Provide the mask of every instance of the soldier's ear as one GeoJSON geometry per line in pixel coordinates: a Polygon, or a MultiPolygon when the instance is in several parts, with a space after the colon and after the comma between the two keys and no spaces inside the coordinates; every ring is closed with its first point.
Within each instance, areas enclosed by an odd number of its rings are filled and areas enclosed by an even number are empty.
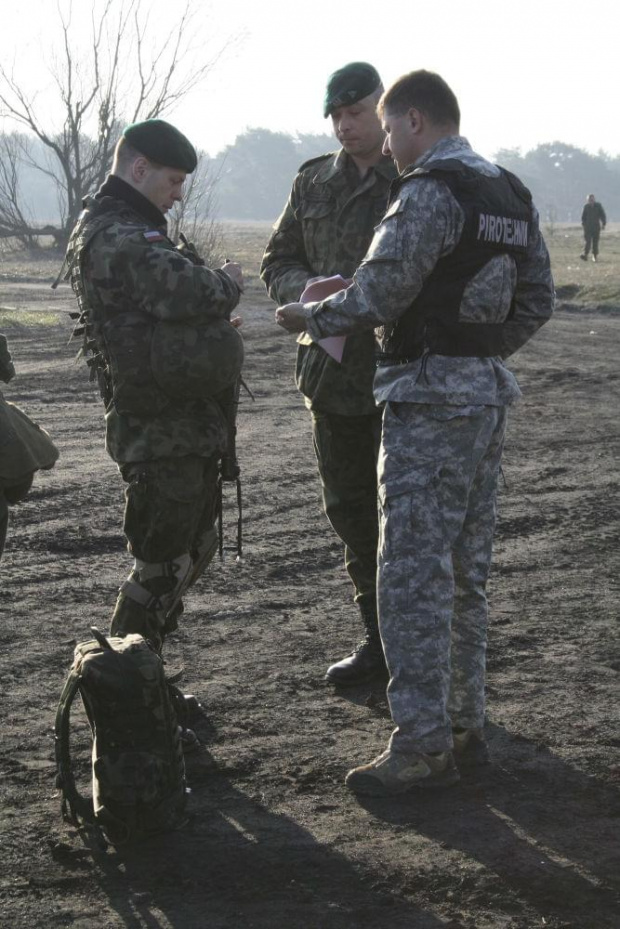
{"type": "Polygon", "coordinates": [[[142,156],[138,156],[131,164],[131,175],[133,180],[139,183],[147,176],[150,166],[148,159],[142,156]]]}
{"type": "Polygon", "coordinates": [[[419,133],[423,127],[423,115],[420,110],[415,107],[411,107],[408,112],[408,116],[409,124],[413,132],[419,133]]]}

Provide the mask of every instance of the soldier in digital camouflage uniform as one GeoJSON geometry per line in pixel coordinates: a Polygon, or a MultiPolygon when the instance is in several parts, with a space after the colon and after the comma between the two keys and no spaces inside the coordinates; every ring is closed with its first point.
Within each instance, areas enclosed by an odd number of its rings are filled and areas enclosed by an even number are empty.
{"type": "Polygon", "coordinates": [[[553,286],[549,258],[529,193],[517,179],[476,155],[459,132],[459,107],[453,92],[438,75],[421,70],[401,78],[385,93],[380,105],[386,136],[385,152],[391,152],[401,174],[387,211],[351,287],[320,303],[279,308],[275,319],[291,332],[306,328],[312,339],[382,326],[382,354],[375,380],[375,398],[385,407],[379,466],[380,501],[379,590],[380,628],[390,675],[388,696],[395,727],[386,752],[348,773],[346,784],[359,794],[392,795],[418,786],[437,787],[458,781],[458,767],[489,759],[483,731],[487,606],[485,588],[490,567],[496,493],[508,406],[520,396],[518,385],[502,360],[520,348],[553,313],[553,286]]]}
{"type": "MultiPolygon", "coordinates": [[[[338,275],[349,279],[371,243],[373,231],[385,211],[390,182],[397,175],[391,158],[382,154],[384,136],[375,108],[382,89],[379,74],[367,63],[354,62],[334,73],[328,81],[323,115],[331,116],[335,134],[343,148],[303,164],[293,183],[290,198],[273,231],[262,262],[261,275],[273,300],[282,303],[298,300],[310,280],[338,275]]],[[[314,443],[327,517],[345,546],[345,563],[354,586],[355,596],[367,635],[351,655],[329,667],[325,678],[333,684],[354,685],[386,670],[377,626],[376,571],[378,528],[376,467],[381,418],[372,394],[376,345],[373,332],[359,332],[348,337],[341,364],[310,340],[298,347],[296,382],[311,412],[314,443]]]]}
{"type": "Polygon", "coordinates": [[[198,263],[192,252],[176,246],[167,236],[165,213],[181,199],[184,179],[197,167],[196,151],[183,134],[163,120],[149,120],[127,127],[116,149],[112,172],[96,195],[87,199],[67,249],[68,273],[81,310],[78,333],[84,332],[84,345],[93,374],[98,377],[105,404],[106,446],[127,484],[124,530],[135,565],[121,588],[111,623],[112,635],[141,634],[160,650],[166,633],[176,626],[183,591],[200,576],[216,550],[215,512],[218,463],[226,447],[225,385],[238,375],[239,352],[233,341],[241,338],[228,320],[239,299],[242,284],[241,269],[233,262],[213,271],[198,263]],[[203,336],[206,330],[222,348],[218,370],[203,372],[203,336]],[[232,343],[232,355],[225,354],[232,343]]]}

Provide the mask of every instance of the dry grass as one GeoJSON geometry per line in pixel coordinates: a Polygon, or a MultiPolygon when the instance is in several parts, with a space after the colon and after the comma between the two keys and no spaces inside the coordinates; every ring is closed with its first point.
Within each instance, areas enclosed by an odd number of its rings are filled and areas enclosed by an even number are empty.
{"type": "MultiPolygon", "coordinates": [[[[602,234],[600,259],[598,263],[580,261],[579,257],[583,246],[581,227],[574,225],[557,224],[553,227],[546,226],[543,231],[551,254],[553,272],[560,301],[577,305],[620,308],[620,224],[613,224],[602,234]]],[[[227,221],[222,223],[222,241],[226,257],[239,262],[243,267],[246,280],[246,290],[250,293],[264,290],[258,275],[261,258],[272,228],[269,222],[251,222],[227,221]]],[[[32,255],[18,249],[6,250],[0,255],[0,324],[4,318],[4,307],[8,301],[2,297],[2,281],[48,284],[56,277],[62,260],[58,253],[45,250],[32,255]]],[[[41,316],[37,313],[37,321],[41,322],[41,316]]]]}
{"type": "Polygon", "coordinates": [[[559,225],[552,230],[547,228],[543,231],[551,254],[554,277],[560,300],[564,299],[576,304],[620,307],[620,224],[613,224],[601,235],[599,261],[595,263],[591,261],[585,262],[579,259],[584,247],[581,226],[559,225]]]}
{"type": "Polygon", "coordinates": [[[0,329],[4,330],[24,328],[27,328],[33,325],[40,326],[55,326],[61,323],[65,319],[60,314],[52,312],[44,312],[27,310],[23,308],[6,306],[0,306],[0,329]]]}
{"type": "MultiPolygon", "coordinates": [[[[555,283],[559,291],[559,301],[585,306],[620,307],[620,224],[613,224],[601,236],[599,263],[583,262],[579,257],[583,249],[581,226],[556,224],[553,228],[545,227],[543,231],[550,252],[555,283]]],[[[241,263],[249,287],[262,287],[258,275],[261,258],[272,228],[271,223],[247,222],[243,223],[230,221],[223,224],[227,256],[241,263]]]]}
{"type": "Polygon", "coordinates": [[[263,287],[259,277],[259,270],[262,256],[272,230],[272,224],[268,222],[235,222],[230,221],[222,223],[227,257],[240,263],[243,268],[247,287],[263,287]]]}

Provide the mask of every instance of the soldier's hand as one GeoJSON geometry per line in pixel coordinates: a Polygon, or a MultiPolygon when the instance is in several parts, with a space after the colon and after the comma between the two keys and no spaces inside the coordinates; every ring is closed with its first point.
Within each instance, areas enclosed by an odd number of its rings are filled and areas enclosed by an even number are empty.
{"type": "Polygon", "coordinates": [[[226,259],[221,269],[230,277],[237,286],[242,293],[244,289],[243,275],[241,267],[238,263],[226,259]]]}
{"type": "Polygon", "coordinates": [[[304,304],[298,303],[292,303],[277,308],[275,316],[276,323],[288,332],[292,333],[303,332],[306,328],[306,317],[304,309],[304,304]]]}
{"type": "Polygon", "coordinates": [[[0,380],[7,383],[12,379],[15,374],[15,370],[8,347],[7,339],[4,335],[0,334],[0,380]]]}
{"type": "Polygon", "coordinates": [[[238,316],[236,316],[230,319],[230,323],[234,328],[238,328],[242,325],[243,321],[242,317],[238,316]]]}
{"type": "Polygon", "coordinates": [[[182,232],[180,234],[181,244],[177,246],[177,249],[181,255],[189,260],[194,264],[200,266],[204,266],[205,262],[198,253],[194,243],[189,242],[182,232]]]}

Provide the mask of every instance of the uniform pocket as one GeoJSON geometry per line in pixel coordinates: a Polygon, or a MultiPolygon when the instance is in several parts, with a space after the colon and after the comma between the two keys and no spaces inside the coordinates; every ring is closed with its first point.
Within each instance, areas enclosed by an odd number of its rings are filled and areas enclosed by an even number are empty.
{"type": "Polygon", "coordinates": [[[436,486],[436,469],[433,464],[393,477],[379,487],[380,518],[380,555],[385,562],[394,559],[420,558],[429,548],[434,548],[432,540],[443,533],[443,523],[437,497],[436,486]]]}
{"type": "Polygon", "coordinates": [[[326,367],[330,361],[329,355],[315,343],[308,345],[299,344],[298,348],[296,364],[295,380],[297,388],[303,395],[311,400],[315,399],[319,393],[320,384],[326,367]]]}
{"type": "Polygon", "coordinates": [[[152,417],[157,415],[169,404],[169,400],[158,387],[151,373],[151,343],[155,324],[144,314],[112,320],[105,324],[103,331],[108,356],[113,392],[113,402],[118,414],[152,417]]]}
{"type": "Polygon", "coordinates": [[[335,208],[335,202],[332,198],[328,199],[306,200],[299,209],[299,213],[300,217],[303,221],[310,220],[322,219],[331,214],[335,208]]]}

